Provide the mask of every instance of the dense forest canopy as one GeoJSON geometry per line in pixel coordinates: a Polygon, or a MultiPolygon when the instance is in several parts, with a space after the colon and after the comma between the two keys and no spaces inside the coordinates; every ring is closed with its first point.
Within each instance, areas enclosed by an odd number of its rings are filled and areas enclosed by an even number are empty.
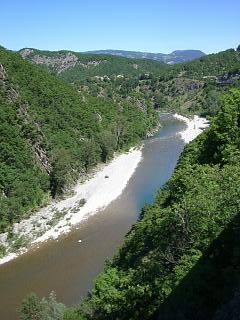
{"type": "Polygon", "coordinates": [[[112,97],[116,99],[120,97],[127,99],[135,104],[147,103],[152,105],[156,109],[165,111],[170,110],[185,113],[207,115],[212,115],[216,114],[220,107],[221,101],[221,95],[231,87],[239,86],[240,72],[240,56],[238,51],[231,49],[223,52],[202,57],[190,62],[177,64],[173,66],[168,65],[157,75],[153,73],[142,73],[137,77],[130,74],[124,77],[117,77],[113,76],[109,79],[102,80],[97,78],[88,77],[88,79],[75,81],[75,85],[81,89],[97,96],[112,97]]]}
{"type": "Polygon", "coordinates": [[[239,169],[240,153],[239,149],[240,125],[240,90],[234,90],[224,97],[223,107],[219,114],[213,122],[212,127],[203,134],[187,147],[173,176],[164,189],[158,195],[154,204],[145,208],[142,213],[139,222],[135,224],[126,238],[125,243],[111,264],[107,266],[104,273],[99,276],[91,295],[82,306],[83,311],[87,304],[89,309],[71,319],[143,319],[157,318],[162,319],[214,319],[219,308],[232,299],[240,284],[239,270],[240,254],[238,229],[240,224],[239,215],[240,180],[239,169]]]}
{"type": "MultiPolygon", "coordinates": [[[[127,236],[123,246],[97,279],[93,290],[79,307],[69,308],[57,302],[54,294],[41,300],[33,294],[23,302],[20,318],[80,320],[101,319],[202,319],[223,320],[232,304],[239,305],[238,296],[240,281],[239,215],[240,181],[239,167],[240,153],[240,61],[239,50],[229,50],[172,66],[154,61],[101,55],[83,55],[68,51],[50,52],[28,49],[21,50],[21,55],[28,61],[24,61],[20,55],[0,48],[0,190],[0,231],[11,231],[11,224],[30,214],[36,208],[69,189],[74,182],[100,161],[110,160],[115,151],[127,149],[149,135],[158,122],[157,110],[199,114],[211,117],[212,126],[186,147],[172,178],[158,194],[154,203],[143,208],[139,219],[127,236]]],[[[239,306],[235,310],[239,315],[239,306]]]]}
{"type": "Polygon", "coordinates": [[[136,106],[149,105],[156,109],[165,111],[170,110],[185,113],[208,115],[212,115],[216,114],[220,107],[221,95],[231,86],[235,87],[239,86],[240,72],[240,56],[238,50],[231,49],[215,54],[207,55],[193,61],[171,65],[145,59],[132,59],[107,55],[83,55],[78,53],[63,51],[55,52],[43,51],[32,49],[23,49],[20,52],[23,57],[31,62],[48,68],[49,71],[69,82],[73,83],[78,90],[86,92],[94,96],[106,99],[125,99],[136,106]]]}
{"type": "Polygon", "coordinates": [[[27,60],[39,65],[47,67],[49,71],[59,74],[61,77],[70,82],[74,82],[77,80],[95,77],[127,76],[137,76],[141,73],[152,73],[157,75],[164,69],[168,68],[168,65],[162,62],[145,59],[132,59],[103,54],[100,55],[96,54],[85,54],[69,51],[45,51],[27,48],[20,50],[19,53],[27,60]]]}
{"type": "Polygon", "coordinates": [[[31,211],[48,201],[50,194],[54,197],[61,194],[71,186],[73,182],[83,175],[93,166],[102,161],[106,161],[112,157],[115,151],[127,149],[145,137],[156,126],[158,119],[154,110],[148,106],[144,109],[131,104],[123,100],[114,101],[92,96],[86,93],[78,92],[74,87],[44,70],[22,59],[19,54],[0,48],[0,115],[1,119],[0,128],[1,133],[0,164],[0,186],[1,190],[0,199],[0,230],[4,231],[14,222],[30,214],[31,211]]]}
{"type": "MultiPolygon", "coordinates": [[[[62,312],[62,319],[68,320],[99,319],[179,319],[212,320],[235,319],[239,312],[240,260],[239,233],[240,221],[239,217],[240,179],[239,169],[240,151],[240,89],[234,89],[223,97],[222,107],[218,115],[213,119],[211,127],[186,147],[177,167],[172,177],[165,187],[159,192],[154,203],[144,208],[138,221],[127,235],[123,246],[115,256],[112,262],[107,264],[104,272],[99,275],[92,291],[79,307],[65,308],[62,312]]],[[[22,304],[22,314],[28,319],[29,312],[25,308],[31,304],[31,310],[44,303],[36,296],[31,296],[22,304]]],[[[55,300],[54,304],[59,308],[59,303],[55,300]]],[[[43,308],[41,312],[48,312],[43,308]]],[[[53,315],[51,319],[58,319],[53,315]]]]}

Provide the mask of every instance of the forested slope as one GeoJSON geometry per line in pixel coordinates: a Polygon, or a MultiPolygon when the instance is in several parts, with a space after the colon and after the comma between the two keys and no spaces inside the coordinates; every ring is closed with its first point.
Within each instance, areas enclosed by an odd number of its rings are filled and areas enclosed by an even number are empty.
{"type": "Polygon", "coordinates": [[[60,77],[74,84],[77,89],[105,99],[126,99],[133,104],[141,107],[150,106],[159,110],[171,110],[186,113],[208,115],[212,115],[216,114],[220,107],[220,96],[231,87],[239,86],[240,72],[240,54],[239,50],[230,49],[219,53],[207,55],[189,62],[175,64],[173,66],[158,62],[144,59],[133,59],[108,55],[83,55],[78,53],[66,51],[53,52],[49,51],[42,51],[34,49],[24,49],[20,51],[24,58],[34,63],[47,67],[49,71],[55,73],[60,77]]]}
{"type": "Polygon", "coordinates": [[[83,320],[99,319],[110,320],[156,319],[163,320],[235,320],[239,317],[240,263],[240,221],[239,217],[240,207],[240,167],[240,90],[234,89],[224,96],[220,113],[213,119],[211,127],[185,148],[184,152],[172,177],[165,187],[159,192],[154,203],[144,208],[138,221],[127,235],[123,246],[115,256],[112,262],[108,262],[104,271],[98,277],[92,291],[79,307],[67,308],[57,302],[55,297],[51,295],[47,300],[39,300],[34,294],[24,301],[21,309],[22,319],[32,319],[31,316],[49,315],[50,319],[83,320]]]}
{"type": "Polygon", "coordinates": [[[240,237],[239,232],[240,222],[239,218],[240,202],[240,172],[239,168],[240,152],[240,90],[233,90],[224,97],[222,109],[214,120],[210,129],[207,130],[186,148],[174,174],[164,189],[160,191],[153,205],[146,206],[143,210],[140,219],[132,228],[126,238],[124,245],[111,263],[107,265],[105,270],[97,279],[93,291],[80,308],[65,312],[65,319],[192,319],[196,320],[211,319],[233,319],[239,310],[238,303],[238,296],[240,281],[240,237]]]}
{"type": "Polygon", "coordinates": [[[113,156],[114,151],[125,149],[137,143],[148,134],[156,125],[158,120],[152,108],[138,108],[123,100],[116,102],[92,96],[86,93],[79,92],[72,86],[41,68],[23,60],[19,54],[0,48],[0,172],[0,231],[4,231],[9,225],[27,215],[34,209],[48,201],[49,197],[59,195],[68,189],[76,179],[82,176],[93,166],[100,161],[105,161],[113,156]]]}
{"type": "MultiPolygon", "coordinates": [[[[185,113],[208,115],[212,115],[216,114],[220,107],[221,95],[231,87],[239,86],[240,72],[240,54],[238,50],[230,49],[225,51],[205,56],[190,62],[177,64],[173,66],[165,65],[164,67],[158,66],[153,73],[152,68],[149,68],[147,73],[143,67],[138,69],[139,73],[134,72],[130,69],[126,72],[121,73],[117,77],[113,69],[109,76],[92,76],[86,71],[84,78],[81,73],[77,73],[74,82],[75,86],[81,90],[106,99],[110,98],[115,99],[123,98],[138,106],[142,106],[149,105],[159,110],[170,110],[185,113]]],[[[97,75],[98,71],[96,66],[95,73],[97,75]]],[[[118,60],[114,62],[118,65],[118,60]]],[[[59,73],[60,78],[63,75],[59,73]]],[[[68,72],[72,72],[70,68],[68,72]]]]}
{"type": "MultiPolygon", "coordinates": [[[[48,71],[23,60],[19,55],[0,48],[0,55],[0,140],[0,189],[1,231],[47,201],[50,196],[55,196],[67,190],[73,182],[99,161],[105,161],[112,156],[114,151],[126,148],[144,138],[158,122],[153,109],[200,113],[206,115],[217,115],[212,121],[211,128],[186,147],[174,174],[163,190],[159,192],[153,205],[144,208],[139,219],[127,236],[125,243],[113,260],[99,276],[92,292],[79,307],[68,309],[61,305],[59,311],[64,319],[172,319],[221,320],[239,313],[238,305],[240,252],[239,244],[240,174],[239,166],[240,154],[240,89],[230,89],[239,86],[240,64],[239,51],[232,50],[201,58],[195,61],[174,66],[159,65],[148,62],[140,68],[137,61],[120,59],[119,65],[105,64],[106,56],[87,57],[78,64],[73,73],[68,66],[75,63],[75,57],[64,52],[64,60],[56,58],[48,60],[37,57],[48,69],[59,77],[50,75],[48,71]],[[72,83],[71,85],[59,78],[64,74],[64,79],[72,83]]],[[[30,319],[27,314],[33,305],[46,314],[46,307],[52,312],[57,305],[54,297],[49,297],[51,306],[47,303],[39,307],[39,299],[32,298],[23,307],[23,319],[30,319]]],[[[52,53],[43,53],[49,57],[52,53]]]]}
{"type": "Polygon", "coordinates": [[[212,115],[216,114],[220,107],[220,101],[221,95],[231,87],[239,86],[240,72],[240,52],[232,49],[203,57],[190,62],[177,64],[173,66],[168,66],[157,73],[142,73],[138,77],[128,74],[127,76],[102,80],[95,78],[79,79],[79,81],[75,81],[75,85],[97,96],[109,97],[121,97],[127,99],[136,105],[143,104],[149,104],[161,111],[171,110],[175,112],[206,115],[212,115]]]}
{"type": "Polygon", "coordinates": [[[88,78],[106,77],[107,78],[121,76],[137,76],[141,73],[152,73],[157,74],[168,67],[166,63],[145,59],[130,59],[125,57],[121,57],[109,55],[87,54],[69,51],[46,51],[29,48],[24,48],[18,52],[27,60],[39,65],[45,66],[51,73],[56,73],[61,77],[69,82],[73,82],[88,78]]]}

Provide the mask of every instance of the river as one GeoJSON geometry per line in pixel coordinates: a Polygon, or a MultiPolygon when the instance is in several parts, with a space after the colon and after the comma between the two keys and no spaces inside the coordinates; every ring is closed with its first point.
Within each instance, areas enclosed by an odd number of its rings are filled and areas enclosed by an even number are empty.
{"type": "Polygon", "coordinates": [[[56,293],[58,300],[68,305],[77,304],[81,299],[92,287],[96,275],[103,270],[105,260],[111,258],[123,241],[125,234],[130,230],[131,226],[137,219],[141,210],[145,203],[149,203],[153,201],[156,190],[163,186],[170,177],[185,143],[177,136],[178,132],[184,129],[185,124],[175,119],[169,114],[161,114],[161,121],[163,126],[156,135],[145,142],[143,149],[143,158],[121,195],[106,208],[82,223],[77,229],[55,241],[50,241],[10,262],[0,266],[0,320],[14,320],[18,319],[16,310],[24,297],[31,292],[35,292],[41,296],[47,296],[53,289],[56,293]]]}

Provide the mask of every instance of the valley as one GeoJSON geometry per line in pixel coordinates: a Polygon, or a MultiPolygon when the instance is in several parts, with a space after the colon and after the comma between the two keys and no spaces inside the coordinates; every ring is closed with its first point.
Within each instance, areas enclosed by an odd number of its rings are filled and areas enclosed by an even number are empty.
{"type": "Polygon", "coordinates": [[[238,243],[239,179],[239,114],[240,62],[239,49],[231,49],[214,54],[204,55],[194,60],[171,64],[147,59],[92,53],[81,53],[70,51],[48,51],[26,48],[14,52],[0,47],[0,54],[0,140],[0,210],[0,257],[3,264],[0,268],[1,288],[1,315],[7,319],[17,319],[16,308],[32,290],[39,296],[31,295],[22,305],[21,314],[27,318],[31,308],[39,308],[39,317],[50,308],[59,311],[63,320],[118,319],[162,319],[205,319],[219,320],[239,287],[238,243]],[[49,293],[53,290],[57,293],[57,298],[49,293]]]}

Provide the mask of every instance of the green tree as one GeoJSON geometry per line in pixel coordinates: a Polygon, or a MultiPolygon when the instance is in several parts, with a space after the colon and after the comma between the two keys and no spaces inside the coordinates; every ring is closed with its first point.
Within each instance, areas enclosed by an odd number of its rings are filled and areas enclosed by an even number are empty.
{"type": "Polygon", "coordinates": [[[42,317],[43,307],[41,303],[41,301],[37,296],[37,295],[33,293],[23,300],[20,311],[20,319],[23,320],[42,320],[42,317]]]}
{"type": "Polygon", "coordinates": [[[61,303],[57,302],[55,293],[51,291],[48,298],[44,298],[40,299],[36,294],[30,294],[23,302],[20,309],[20,319],[23,320],[63,320],[65,308],[67,308],[61,303]]]}

